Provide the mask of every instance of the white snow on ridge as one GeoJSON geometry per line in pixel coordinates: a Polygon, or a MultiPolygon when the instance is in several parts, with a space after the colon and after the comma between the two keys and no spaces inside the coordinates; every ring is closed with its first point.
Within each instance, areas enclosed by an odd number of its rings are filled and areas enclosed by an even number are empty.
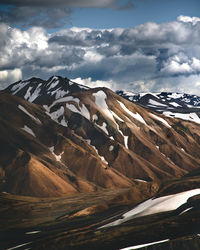
{"type": "Polygon", "coordinates": [[[63,96],[68,94],[69,92],[70,91],[65,91],[60,89],[56,91],[56,96],[55,97],[56,99],[63,98],[63,96]]]}
{"type": "Polygon", "coordinates": [[[118,102],[125,112],[127,113],[135,119],[139,121],[144,124],[146,124],[146,123],[142,116],[138,113],[136,113],[136,114],[130,111],[122,102],[118,101],[118,102]]]}
{"type": "Polygon", "coordinates": [[[30,117],[37,122],[41,124],[41,121],[37,118],[36,118],[26,110],[23,106],[19,104],[18,107],[18,108],[30,117]]]}
{"type": "Polygon", "coordinates": [[[107,224],[99,228],[101,228],[113,226],[119,225],[131,219],[147,215],[163,212],[174,210],[176,209],[183,204],[187,202],[188,198],[189,198],[195,195],[200,194],[200,189],[195,189],[191,190],[179,193],[161,197],[157,198],[152,198],[140,204],[133,209],[123,214],[123,218],[107,224]]]}
{"type": "Polygon", "coordinates": [[[50,108],[57,104],[57,103],[66,102],[72,101],[77,103],[78,105],[80,101],[78,98],[74,98],[73,96],[67,96],[62,98],[61,98],[53,102],[49,107],[50,108]]]}
{"type": "Polygon", "coordinates": [[[171,128],[171,127],[167,121],[160,117],[154,114],[151,114],[151,116],[152,116],[163,123],[164,125],[170,128],[171,128]]]}
{"type": "Polygon", "coordinates": [[[106,102],[107,96],[105,92],[101,90],[97,92],[92,94],[95,98],[95,102],[97,106],[99,106],[102,110],[107,116],[107,117],[115,123],[116,123],[110,110],[106,102]]]}
{"type": "Polygon", "coordinates": [[[161,93],[153,92],[141,92],[143,93],[139,93],[140,97],[140,98],[148,94],[149,94],[156,97],[157,99],[157,95],[161,93]]]}
{"type": "Polygon", "coordinates": [[[50,115],[51,119],[56,121],[57,122],[58,122],[58,118],[62,115],[64,114],[64,108],[62,105],[59,109],[51,113],[47,113],[50,115]]]}
{"type": "MultiPolygon", "coordinates": [[[[57,76],[53,76],[53,78],[51,80],[47,85],[48,86],[53,82],[57,81],[58,79],[58,77],[57,76]]],[[[49,89],[50,89],[50,88],[49,87],[49,89]]]]}
{"type": "Polygon", "coordinates": [[[184,95],[185,94],[177,93],[171,93],[173,94],[169,94],[168,97],[171,98],[177,99],[183,97],[184,95]]]}
{"type": "Polygon", "coordinates": [[[61,89],[61,87],[53,91],[49,91],[49,92],[51,96],[55,95],[55,99],[57,100],[58,99],[63,98],[63,96],[67,95],[69,92],[69,90],[66,91],[61,89]]]}
{"type": "Polygon", "coordinates": [[[66,107],[68,108],[73,112],[78,113],[85,117],[86,119],[90,120],[90,114],[88,110],[84,104],[83,103],[81,108],[79,105],[80,111],[78,110],[76,106],[72,104],[66,103],[66,107]]]}
{"type": "Polygon", "coordinates": [[[162,106],[166,107],[168,105],[164,104],[163,104],[154,100],[150,99],[149,100],[149,104],[157,106],[162,106]]]}
{"type": "Polygon", "coordinates": [[[13,94],[14,95],[18,92],[28,84],[29,84],[29,81],[25,81],[25,82],[20,81],[19,83],[13,86],[11,90],[14,91],[13,94]]]}
{"type": "Polygon", "coordinates": [[[27,101],[28,99],[31,95],[30,91],[32,90],[32,87],[29,87],[24,97],[27,101]]]}
{"type": "Polygon", "coordinates": [[[58,85],[59,81],[59,80],[52,79],[51,84],[48,88],[48,90],[49,90],[56,87],[58,85]]]}
{"type": "Polygon", "coordinates": [[[182,113],[174,113],[169,111],[165,111],[164,113],[163,111],[163,115],[167,116],[168,117],[178,118],[184,120],[190,121],[200,124],[200,119],[197,114],[193,112],[193,113],[184,114],[182,113]]]}
{"type": "Polygon", "coordinates": [[[20,128],[25,131],[34,137],[36,137],[34,133],[29,127],[25,125],[23,128],[20,128]]]}
{"type": "Polygon", "coordinates": [[[41,87],[42,83],[40,83],[29,98],[28,100],[29,102],[33,102],[39,95],[41,90],[40,85],[41,87]]]}
{"type": "Polygon", "coordinates": [[[181,105],[177,104],[179,103],[173,102],[168,103],[175,107],[181,107],[181,105]]]}

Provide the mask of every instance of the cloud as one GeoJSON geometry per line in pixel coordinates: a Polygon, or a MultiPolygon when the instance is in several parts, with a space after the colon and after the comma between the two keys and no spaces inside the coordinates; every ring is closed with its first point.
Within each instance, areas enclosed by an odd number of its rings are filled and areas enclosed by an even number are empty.
{"type": "Polygon", "coordinates": [[[41,26],[47,28],[57,28],[63,26],[68,22],[69,22],[69,19],[71,12],[70,8],[66,7],[59,7],[55,6],[52,10],[52,7],[47,5],[48,6],[33,6],[35,7],[27,6],[19,6],[13,7],[8,10],[1,10],[0,13],[0,21],[12,25],[12,24],[19,25],[24,28],[34,26],[41,26]]]}
{"type": "Polygon", "coordinates": [[[79,77],[71,80],[73,81],[80,84],[93,88],[98,87],[104,87],[109,88],[113,90],[117,90],[118,88],[118,84],[112,80],[106,81],[99,80],[93,81],[91,77],[85,78],[87,79],[83,79],[79,77]]]}
{"type": "Polygon", "coordinates": [[[0,21],[11,25],[13,24],[22,26],[20,27],[41,26],[49,29],[52,28],[56,28],[61,27],[70,22],[70,15],[73,8],[111,8],[120,10],[124,10],[129,9],[134,7],[132,0],[121,1],[115,0],[80,0],[56,0],[58,1],[50,0],[46,0],[42,1],[36,0],[2,0],[0,4],[4,4],[7,7],[0,10],[0,21]]]}
{"type": "Polygon", "coordinates": [[[132,7],[133,3],[129,0],[130,1],[106,0],[100,0],[102,1],[96,0],[75,0],[77,1],[71,0],[56,0],[58,1],[50,0],[42,0],[44,1],[36,0],[1,0],[1,3],[4,4],[18,6],[48,6],[46,5],[53,6],[57,6],[76,7],[85,8],[89,7],[100,8],[98,7],[105,8],[119,6],[123,7],[121,8],[126,8],[126,6],[128,6],[132,7]]]}
{"type": "Polygon", "coordinates": [[[171,57],[169,57],[169,59],[163,63],[163,67],[161,70],[161,72],[168,76],[179,75],[184,75],[196,74],[200,73],[200,59],[198,59],[194,57],[190,58],[184,54],[183,53],[179,53],[171,57]]]}
{"type": "MultiPolygon", "coordinates": [[[[4,79],[15,69],[19,69],[23,78],[28,78],[32,76],[47,78],[54,74],[65,76],[74,79],[79,79],[84,84],[88,84],[92,86],[103,85],[116,89],[127,89],[137,91],[156,91],[173,89],[191,91],[198,91],[200,79],[200,22],[182,21],[189,18],[179,17],[176,21],[159,24],[150,22],[132,28],[126,29],[121,28],[100,30],[85,28],[76,28],[64,29],[54,33],[49,33],[43,28],[39,27],[35,27],[24,30],[13,28],[5,24],[0,24],[0,70],[4,79]]],[[[198,18],[193,18],[190,20],[198,20],[198,18]]]]}
{"type": "Polygon", "coordinates": [[[21,70],[16,68],[17,69],[9,70],[4,70],[0,71],[0,85],[4,88],[8,86],[8,83],[10,83],[10,84],[19,80],[22,78],[22,74],[21,70]]]}
{"type": "Polygon", "coordinates": [[[200,18],[198,17],[193,17],[180,15],[177,19],[178,21],[188,23],[192,23],[190,24],[195,25],[199,22],[200,22],[200,18]]]}

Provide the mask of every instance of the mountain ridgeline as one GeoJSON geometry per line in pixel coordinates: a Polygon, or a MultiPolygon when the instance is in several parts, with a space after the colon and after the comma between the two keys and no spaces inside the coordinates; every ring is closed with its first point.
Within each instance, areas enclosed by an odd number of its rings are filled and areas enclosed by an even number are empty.
{"type": "Polygon", "coordinates": [[[172,98],[177,96],[171,93],[171,97],[169,101],[169,95],[161,99],[162,94],[158,95],[144,95],[135,99],[120,91],[116,93],[106,88],[90,88],[73,82],[66,78],[54,76],[46,81],[38,78],[32,78],[28,80],[16,82],[0,93],[0,125],[1,131],[0,138],[1,142],[0,155],[0,191],[14,194],[45,197],[69,195],[84,192],[91,192],[104,189],[129,188],[134,187],[139,194],[145,190],[150,194],[154,193],[162,181],[169,180],[183,176],[200,167],[200,133],[198,105],[190,106],[183,104],[184,98],[175,102],[172,98]],[[182,113],[182,117],[178,117],[177,113],[182,113]]]}

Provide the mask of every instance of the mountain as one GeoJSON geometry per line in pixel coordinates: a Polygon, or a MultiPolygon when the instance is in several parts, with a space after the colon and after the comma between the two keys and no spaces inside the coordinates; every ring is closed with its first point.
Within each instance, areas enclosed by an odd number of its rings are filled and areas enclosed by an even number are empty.
{"type": "MultiPolygon", "coordinates": [[[[16,160],[20,150],[22,150],[21,154],[28,153],[27,162],[31,161],[31,156],[41,164],[46,165],[52,161],[56,162],[51,165],[59,169],[61,177],[67,169],[71,174],[67,182],[74,187],[69,190],[94,190],[100,187],[104,188],[129,187],[139,182],[148,183],[159,183],[163,180],[179,177],[200,166],[199,146],[200,136],[199,125],[193,122],[180,120],[162,116],[126,100],[109,89],[103,88],[88,89],[65,78],[55,76],[46,81],[35,78],[15,83],[8,87],[1,95],[2,103],[8,102],[1,107],[2,121],[5,132],[1,134],[4,141],[9,140],[14,147],[12,156],[8,155],[8,159],[16,160]],[[6,134],[12,135],[12,141],[6,134]],[[82,182],[78,181],[75,177],[79,178],[82,182]],[[24,98],[23,100],[15,96],[24,98]],[[19,135],[23,138],[18,139],[19,135]]],[[[8,168],[10,162],[4,161],[3,171],[8,168]]],[[[6,183],[2,188],[9,192],[13,188],[6,190],[6,183]]],[[[23,187],[17,194],[24,194],[23,187]]],[[[8,152],[12,152],[9,148],[8,152]]],[[[48,166],[47,168],[54,169],[48,166]]]]}
{"type": "Polygon", "coordinates": [[[178,118],[183,120],[192,121],[200,124],[200,97],[196,95],[193,95],[181,93],[164,92],[158,93],[139,93],[137,94],[133,92],[121,91],[116,91],[116,93],[128,100],[132,102],[164,115],[168,117],[178,118]]]}
{"type": "Polygon", "coordinates": [[[186,246],[190,249],[194,249],[199,243],[200,224],[198,219],[200,214],[200,152],[200,135],[198,96],[173,93],[142,94],[135,96],[122,91],[116,93],[106,88],[89,88],[58,76],[54,76],[46,81],[38,78],[32,78],[28,80],[14,83],[0,93],[0,218],[1,222],[0,233],[1,249],[13,249],[17,247],[39,249],[113,249],[155,242],[153,249],[182,249],[186,246]]]}

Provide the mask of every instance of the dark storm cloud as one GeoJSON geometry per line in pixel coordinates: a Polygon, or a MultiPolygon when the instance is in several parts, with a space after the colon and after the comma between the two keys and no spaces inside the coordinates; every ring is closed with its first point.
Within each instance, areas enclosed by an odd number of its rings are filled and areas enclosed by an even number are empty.
{"type": "Polygon", "coordinates": [[[81,7],[85,8],[90,7],[100,7],[104,8],[111,7],[128,8],[132,8],[133,6],[133,1],[129,0],[130,1],[118,0],[100,0],[102,1],[96,0],[75,0],[77,1],[71,0],[56,0],[58,1],[52,0],[42,0],[44,1],[38,0],[1,0],[2,5],[3,4],[19,6],[48,6],[46,5],[53,6],[58,6],[58,5],[70,7],[81,7]]]}
{"type": "Polygon", "coordinates": [[[66,24],[66,23],[69,19],[71,11],[68,7],[54,7],[52,12],[52,8],[48,6],[49,7],[43,6],[45,7],[38,6],[34,7],[26,6],[21,6],[17,7],[13,7],[9,9],[9,11],[0,10],[0,22],[4,22],[9,24],[12,25],[13,23],[16,24],[20,25],[22,27],[41,26],[47,28],[55,28],[60,27],[66,24]]]}
{"type": "Polygon", "coordinates": [[[8,8],[4,8],[0,10],[0,22],[4,22],[12,25],[13,23],[21,26],[22,27],[41,26],[47,28],[55,28],[64,26],[69,20],[72,9],[76,7],[83,8],[89,8],[87,7],[96,8],[112,8],[122,10],[133,8],[133,4],[131,0],[127,1],[109,0],[105,0],[101,1],[97,0],[75,0],[77,1],[71,0],[56,0],[58,1],[50,0],[46,0],[42,1],[36,0],[7,0],[9,1],[2,0],[0,3],[10,7],[8,8]]]}
{"type": "Polygon", "coordinates": [[[196,91],[200,85],[200,20],[196,19],[188,19],[188,17],[181,17],[176,21],[162,24],[148,23],[129,29],[124,29],[120,28],[107,30],[99,30],[75,28],[66,29],[49,35],[44,28],[36,27],[23,31],[19,29],[13,29],[5,24],[0,24],[0,81],[5,87],[5,81],[17,80],[21,77],[28,78],[32,76],[37,76],[47,78],[54,74],[75,78],[79,77],[87,79],[87,82],[96,80],[107,81],[118,88],[132,88],[136,91],[163,90],[179,88],[181,91],[181,85],[185,89],[196,91]]]}

